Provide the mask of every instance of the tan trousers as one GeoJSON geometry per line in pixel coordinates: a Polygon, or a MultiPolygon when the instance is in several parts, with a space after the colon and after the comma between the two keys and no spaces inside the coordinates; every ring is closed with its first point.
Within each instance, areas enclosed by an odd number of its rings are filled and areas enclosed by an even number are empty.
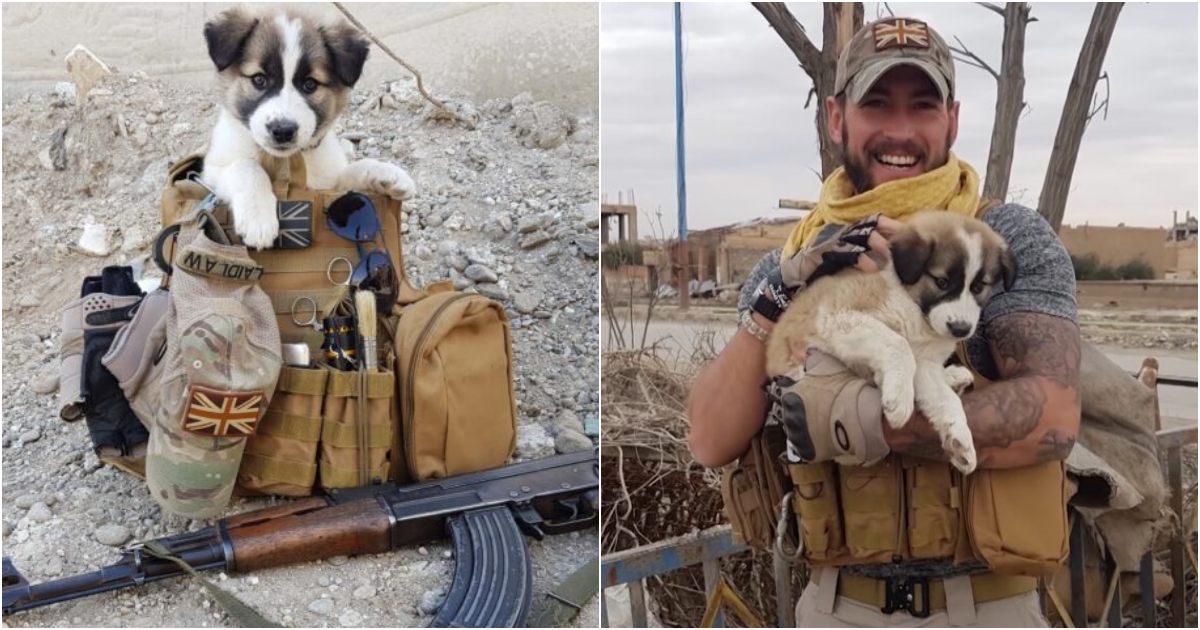
{"type": "MultiPolygon", "coordinates": [[[[906,612],[883,614],[880,609],[840,596],[834,600],[832,614],[818,611],[818,599],[819,585],[810,583],[804,590],[795,610],[797,627],[845,628],[858,627],[895,627],[899,628],[938,627],[953,627],[945,610],[937,611],[924,618],[913,617],[906,612]]],[[[979,627],[1002,628],[1029,627],[1048,627],[1048,623],[1042,614],[1036,590],[1008,598],[975,604],[974,620],[956,627],[979,627]]]]}

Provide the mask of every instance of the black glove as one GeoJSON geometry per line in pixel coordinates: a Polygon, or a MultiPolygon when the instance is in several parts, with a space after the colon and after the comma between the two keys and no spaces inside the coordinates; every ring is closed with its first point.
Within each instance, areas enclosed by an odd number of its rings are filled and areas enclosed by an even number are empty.
{"type": "MultiPolygon", "coordinates": [[[[132,411],[116,379],[101,362],[123,322],[128,322],[136,311],[135,304],[86,314],[89,325],[101,327],[89,330],[85,325],[81,389],[84,399],[84,411],[90,437],[97,452],[107,449],[114,449],[127,456],[138,446],[148,441],[148,431],[132,411]]],[[[114,296],[139,296],[144,294],[133,279],[131,267],[110,266],[105,268],[101,275],[85,278],[81,292],[81,297],[96,293],[103,293],[114,296]]]]}
{"type": "Polygon", "coordinates": [[[823,276],[830,275],[858,263],[859,256],[869,251],[868,239],[877,226],[880,214],[875,214],[864,220],[843,228],[825,240],[802,249],[769,273],[757,289],[751,308],[771,321],[777,321],[789,305],[794,294],[823,276]]]}

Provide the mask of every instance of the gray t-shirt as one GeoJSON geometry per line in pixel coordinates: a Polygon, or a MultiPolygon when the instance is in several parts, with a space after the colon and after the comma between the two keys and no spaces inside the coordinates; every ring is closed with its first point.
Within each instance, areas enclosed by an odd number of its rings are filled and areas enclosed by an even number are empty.
{"type": "MultiPolygon", "coordinates": [[[[983,310],[977,332],[967,343],[968,356],[972,364],[985,378],[994,379],[999,376],[991,356],[987,335],[989,323],[997,317],[1016,312],[1042,313],[1077,321],[1074,269],[1067,251],[1050,225],[1035,210],[1016,204],[1005,204],[987,211],[982,219],[1007,242],[1017,262],[1017,275],[1009,292],[998,286],[983,310]]],[[[780,264],[780,250],[773,250],[764,256],[749,273],[740,293],[738,303],[739,315],[750,307],[755,290],[769,271],[780,264]]],[[[832,225],[824,228],[818,236],[818,240],[828,237],[841,226],[832,225]]]]}

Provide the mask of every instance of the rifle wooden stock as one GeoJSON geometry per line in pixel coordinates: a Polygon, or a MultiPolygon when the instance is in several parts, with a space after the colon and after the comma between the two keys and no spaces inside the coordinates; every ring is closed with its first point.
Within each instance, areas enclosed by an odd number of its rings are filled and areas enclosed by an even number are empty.
{"type": "Polygon", "coordinates": [[[299,509],[280,509],[277,514],[265,515],[260,511],[246,515],[254,518],[239,519],[235,517],[226,521],[228,535],[233,551],[233,570],[243,572],[342,555],[373,554],[390,550],[390,520],[384,508],[375,500],[359,500],[337,505],[329,505],[320,498],[282,507],[299,509]]]}

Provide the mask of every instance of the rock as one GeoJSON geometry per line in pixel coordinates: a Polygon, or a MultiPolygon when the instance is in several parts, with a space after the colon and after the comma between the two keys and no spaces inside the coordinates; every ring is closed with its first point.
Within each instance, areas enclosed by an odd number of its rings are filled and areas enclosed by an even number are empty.
{"type": "Polygon", "coordinates": [[[189,132],[192,127],[190,123],[184,122],[180,122],[175,124],[171,127],[170,134],[173,138],[189,132]]]}
{"type": "Polygon", "coordinates": [[[452,271],[450,277],[452,285],[455,290],[461,291],[474,286],[474,282],[462,275],[456,271],[452,271]]]}
{"type": "Polygon", "coordinates": [[[53,518],[53,514],[50,508],[44,503],[40,501],[35,503],[30,507],[27,515],[32,521],[40,523],[48,521],[53,518]]]}
{"type": "Polygon", "coordinates": [[[573,431],[580,434],[584,433],[584,425],[577,416],[574,411],[567,409],[563,409],[554,420],[554,425],[559,434],[564,431],[573,431]]]}
{"type": "Polygon", "coordinates": [[[437,247],[438,253],[444,256],[449,256],[457,254],[459,249],[459,246],[457,242],[452,240],[443,240],[439,242],[437,247]]]}
{"type": "Polygon", "coordinates": [[[25,294],[18,299],[16,305],[19,308],[34,308],[40,305],[40,300],[35,294],[25,294]]]}
{"type": "Polygon", "coordinates": [[[108,66],[83,45],[76,45],[65,57],[66,69],[75,85],[80,100],[86,102],[87,96],[94,86],[113,73],[108,66]]]}
{"type": "Polygon", "coordinates": [[[307,607],[307,610],[316,614],[327,616],[333,613],[335,606],[333,600],[328,598],[323,597],[310,602],[307,607]]]}
{"type": "Polygon", "coordinates": [[[517,428],[516,445],[516,453],[523,459],[532,459],[552,455],[554,451],[554,441],[541,425],[535,424],[519,424],[517,428]]]}
{"type": "Polygon", "coordinates": [[[593,444],[590,438],[576,431],[569,429],[563,429],[555,439],[555,448],[558,453],[569,453],[593,449],[593,444]]]}
{"type": "Polygon", "coordinates": [[[108,524],[97,528],[94,532],[94,537],[100,543],[108,546],[117,547],[125,543],[131,537],[131,533],[126,527],[115,524],[108,524]]]}
{"type": "Polygon", "coordinates": [[[67,81],[56,82],[54,88],[54,92],[56,100],[56,104],[63,106],[72,106],[76,104],[77,100],[77,92],[75,84],[67,81]]]}
{"type": "Polygon", "coordinates": [[[346,564],[349,560],[347,556],[343,555],[328,557],[325,561],[331,565],[336,566],[341,566],[346,564]]]}
{"type": "Polygon", "coordinates": [[[85,252],[92,255],[101,257],[107,256],[110,251],[110,247],[108,241],[108,229],[104,224],[96,223],[94,219],[91,215],[87,215],[84,220],[83,232],[78,241],[78,247],[85,252]]]}
{"type": "Polygon", "coordinates": [[[598,239],[592,238],[578,238],[574,241],[581,255],[592,260],[598,260],[600,253],[600,245],[598,239]]]}
{"type": "Polygon", "coordinates": [[[465,271],[469,264],[468,260],[464,256],[457,254],[446,257],[446,264],[450,267],[459,272],[465,271]]]}
{"type": "Polygon", "coordinates": [[[422,243],[417,245],[413,250],[413,256],[420,260],[429,260],[433,258],[433,253],[428,246],[422,243]]]}
{"type": "Polygon", "coordinates": [[[154,124],[159,123],[160,119],[159,115],[152,112],[148,112],[144,118],[145,122],[148,124],[154,124]]]}
{"type": "Polygon", "coordinates": [[[464,217],[458,213],[453,213],[443,222],[443,226],[447,229],[452,230],[462,230],[465,222],[464,217]]]}
{"type": "Polygon", "coordinates": [[[422,546],[418,546],[418,554],[422,556],[427,556],[429,553],[426,547],[422,546]]]}
{"type": "Polygon", "coordinates": [[[20,434],[19,438],[23,445],[36,441],[42,437],[39,429],[33,428],[20,434]]]}
{"type": "Polygon", "coordinates": [[[476,282],[482,282],[493,283],[497,282],[499,278],[497,273],[489,267],[479,264],[470,264],[463,271],[464,275],[468,278],[476,282]]]}
{"type": "Polygon", "coordinates": [[[123,252],[128,252],[141,249],[149,244],[149,239],[144,230],[140,227],[135,225],[124,229],[121,250],[123,252]]]}
{"type": "Polygon", "coordinates": [[[519,247],[526,250],[535,248],[551,240],[551,236],[545,232],[539,230],[530,233],[520,241],[519,247]]]}
{"type": "Polygon", "coordinates": [[[470,264],[477,264],[489,267],[494,267],[497,263],[495,254],[485,249],[470,248],[463,252],[470,264]]]}
{"type": "Polygon", "coordinates": [[[545,222],[543,216],[533,216],[531,217],[523,217],[518,220],[517,225],[517,229],[518,233],[525,234],[536,231],[542,228],[545,222]]]}
{"type": "Polygon", "coordinates": [[[12,523],[8,521],[4,521],[2,526],[3,536],[7,536],[13,531],[14,527],[12,523]]]}
{"type": "Polygon", "coordinates": [[[444,217],[441,215],[436,213],[432,213],[422,217],[424,225],[427,227],[440,227],[444,221],[444,217]]]}
{"type": "Polygon", "coordinates": [[[497,225],[505,232],[511,231],[513,227],[511,216],[507,213],[500,213],[495,218],[497,225]]]}
{"type": "Polygon", "coordinates": [[[446,596],[446,590],[442,588],[427,591],[421,596],[417,606],[418,610],[422,615],[431,616],[437,613],[437,612],[443,604],[446,596]]]}
{"type": "Polygon", "coordinates": [[[67,127],[63,127],[52,133],[48,154],[51,167],[57,171],[62,171],[66,169],[68,164],[68,160],[66,144],[67,127]]]}
{"type": "Polygon", "coordinates": [[[573,122],[558,108],[547,102],[538,102],[526,107],[514,105],[514,116],[512,124],[518,138],[527,146],[535,146],[542,149],[553,149],[563,144],[573,129],[573,122]]]}
{"type": "Polygon", "coordinates": [[[377,592],[374,586],[367,584],[357,588],[353,591],[352,596],[357,599],[370,599],[375,597],[377,592]]]}
{"type": "Polygon", "coordinates": [[[317,582],[319,586],[323,587],[327,587],[332,583],[328,576],[323,575],[318,578],[317,582]]]}
{"type": "Polygon", "coordinates": [[[536,310],[542,299],[539,293],[529,291],[523,291],[513,294],[513,303],[514,307],[519,313],[526,314],[531,314],[536,310]]]}
{"type": "Polygon", "coordinates": [[[598,229],[600,222],[600,210],[598,202],[592,201],[579,206],[578,210],[585,219],[585,226],[591,229],[598,229]]]}
{"type": "Polygon", "coordinates": [[[59,384],[59,372],[56,368],[48,371],[32,382],[31,388],[34,393],[42,395],[49,394],[57,391],[59,384]]]}
{"type": "Polygon", "coordinates": [[[27,510],[40,501],[38,495],[32,493],[19,496],[15,499],[14,504],[19,509],[27,510]]]}
{"type": "Polygon", "coordinates": [[[364,617],[362,614],[352,609],[347,609],[338,616],[338,622],[342,627],[353,628],[361,627],[363,625],[364,617]]]}
{"type": "Polygon", "coordinates": [[[39,568],[41,575],[47,578],[52,578],[61,574],[64,568],[62,559],[56,556],[51,556],[40,563],[39,568]]]}
{"type": "Polygon", "coordinates": [[[478,283],[474,285],[476,290],[482,295],[496,301],[501,302],[507,301],[509,298],[508,292],[501,285],[493,283],[478,283]]]}

